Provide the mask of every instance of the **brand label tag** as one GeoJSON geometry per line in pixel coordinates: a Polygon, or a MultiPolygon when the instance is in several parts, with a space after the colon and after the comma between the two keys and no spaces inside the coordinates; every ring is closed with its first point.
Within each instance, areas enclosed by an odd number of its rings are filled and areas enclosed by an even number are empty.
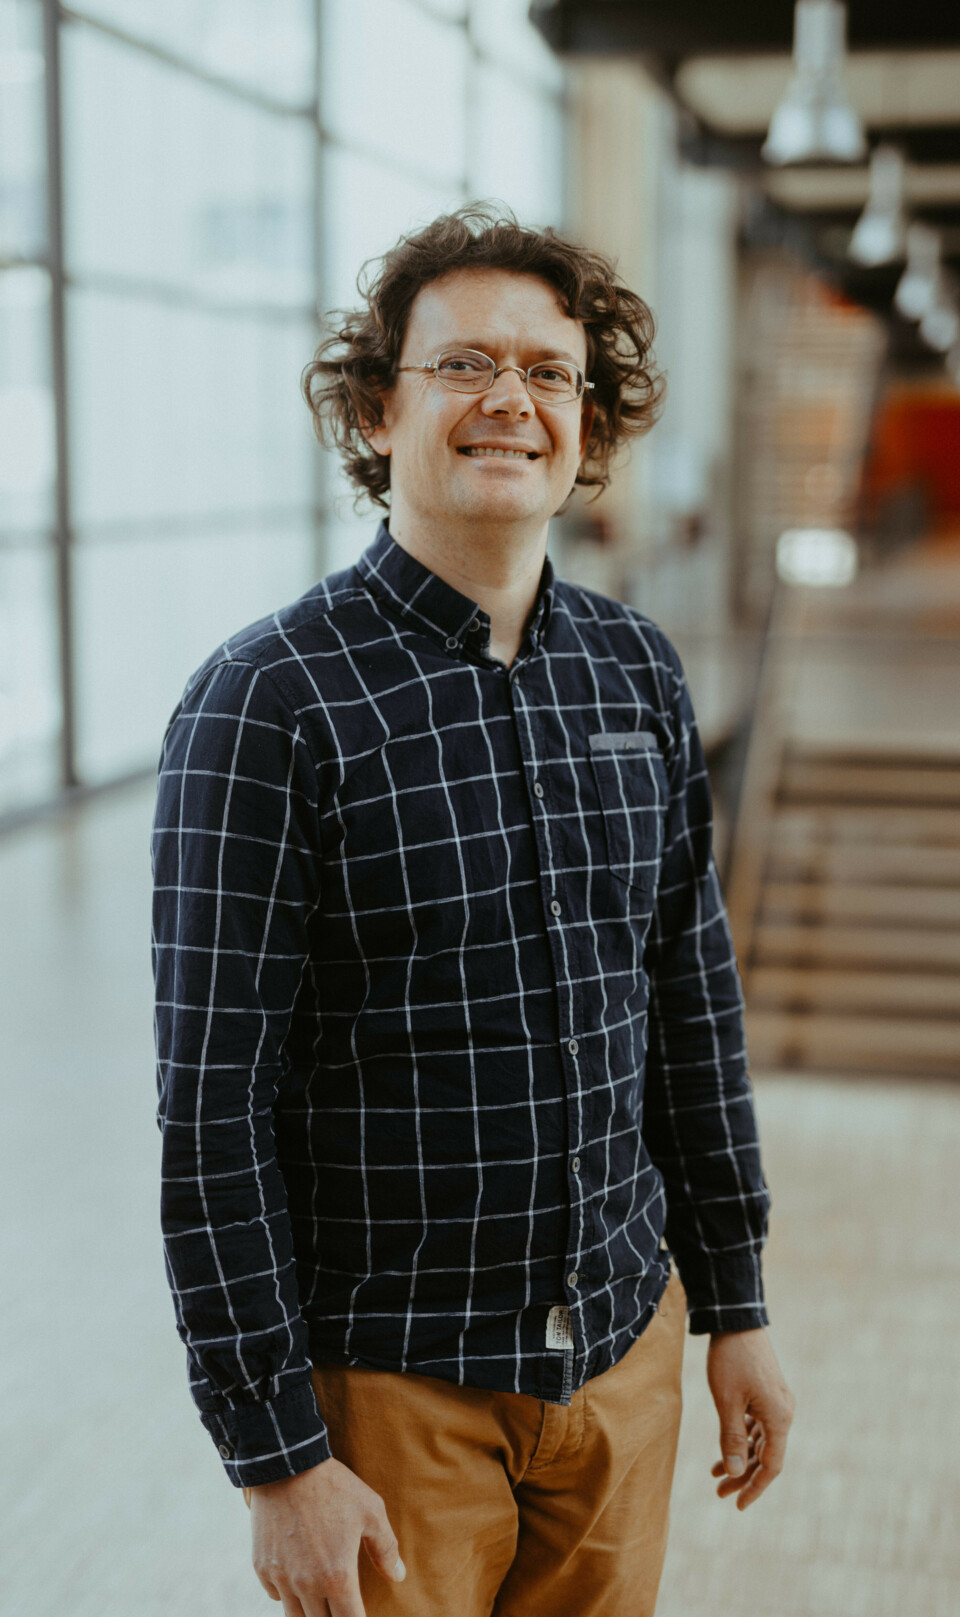
{"type": "Polygon", "coordinates": [[[569,1306],[559,1305],[550,1309],[547,1320],[546,1345],[549,1349],[573,1352],[575,1346],[572,1330],[569,1306]]]}

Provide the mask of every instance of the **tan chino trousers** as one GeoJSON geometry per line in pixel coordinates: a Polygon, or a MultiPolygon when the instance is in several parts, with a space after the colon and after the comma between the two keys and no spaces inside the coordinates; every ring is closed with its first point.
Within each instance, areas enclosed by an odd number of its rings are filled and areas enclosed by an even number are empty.
{"type": "Polygon", "coordinates": [[[529,1395],[462,1387],[427,1376],[324,1363],[314,1366],[313,1385],[334,1454],[382,1496],[408,1571],[404,1584],[388,1583],[360,1554],[360,1582],[368,1617],[652,1617],[666,1548],[670,1494],[681,1415],[681,1368],[687,1304],[681,1281],[673,1273],[654,1318],[621,1361],[574,1393],[569,1406],[552,1405],[529,1395]]]}

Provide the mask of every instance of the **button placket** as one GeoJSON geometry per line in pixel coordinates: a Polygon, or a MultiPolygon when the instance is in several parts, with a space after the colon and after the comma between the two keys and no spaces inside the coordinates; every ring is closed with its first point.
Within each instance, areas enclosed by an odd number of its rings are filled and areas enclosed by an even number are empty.
{"type": "MultiPolygon", "coordinates": [[[[533,797],[542,801],[546,789],[534,773],[550,755],[550,749],[544,744],[535,724],[535,704],[528,705],[522,690],[516,690],[516,674],[530,662],[530,675],[537,691],[535,659],[524,657],[516,662],[509,672],[511,700],[514,705],[523,759],[533,797]]],[[[547,925],[547,932],[557,987],[562,990],[562,1019],[568,1026],[581,1024],[582,1011],[576,989],[576,974],[565,964],[567,953],[562,944],[566,929],[558,924],[554,929],[547,925]]],[[[536,841],[546,917],[558,918],[564,911],[560,898],[546,895],[554,880],[554,862],[551,856],[551,814],[532,815],[536,841]]],[[[568,1138],[579,1138],[583,1120],[578,1112],[577,1099],[580,1087],[579,1074],[575,1067],[567,1066],[564,1079],[568,1138]]],[[[584,1203],[583,1191],[571,1189],[568,1234],[568,1261],[581,1247],[577,1226],[584,1203]]],[[[569,1037],[560,1045],[561,1066],[564,1046],[570,1058],[578,1056],[579,1041],[569,1037]]],[[[571,1293],[576,1291],[581,1279],[579,1271],[571,1270],[565,1277],[565,1283],[571,1293]]],[[[565,1376],[572,1381],[574,1354],[564,1354],[565,1376]]],[[[572,1388],[566,1384],[567,1396],[572,1388]]]]}

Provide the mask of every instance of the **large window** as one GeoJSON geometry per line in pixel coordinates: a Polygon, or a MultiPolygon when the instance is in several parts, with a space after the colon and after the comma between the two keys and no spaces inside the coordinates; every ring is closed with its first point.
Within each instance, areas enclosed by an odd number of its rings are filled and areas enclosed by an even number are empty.
{"type": "Polygon", "coordinates": [[[527,20],[528,0],[90,0],[62,7],[53,0],[0,0],[0,822],[70,787],[99,785],[155,766],[164,724],[190,671],[229,633],[293,598],[324,572],[348,564],[371,535],[376,515],[356,513],[336,461],[316,446],[298,379],[319,338],[319,312],[355,301],[357,271],[404,232],[470,197],[496,197],[537,223],[563,219],[563,84],[560,70],[527,20]]]}

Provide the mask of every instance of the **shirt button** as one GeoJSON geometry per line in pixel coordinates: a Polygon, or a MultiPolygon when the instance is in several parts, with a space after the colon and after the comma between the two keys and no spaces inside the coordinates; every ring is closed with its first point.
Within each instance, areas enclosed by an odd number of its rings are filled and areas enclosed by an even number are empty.
{"type": "Polygon", "coordinates": [[[572,1289],[576,1289],[578,1284],[579,1276],[576,1271],[572,1271],[567,1277],[567,1286],[572,1289]]]}
{"type": "Polygon", "coordinates": [[[580,1170],[581,1160],[579,1156],[574,1156],[571,1163],[571,1169],[574,1174],[578,1174],[580,1170]]]}
{"type": "Polygon", "coordinates": [[[232,1447],[226,1443],[222,1443],[218,1445],[218,1450],[221,1456],[226,1459],[232,1457],[233,1451],[232,1447]]]}
{"type": "Polygon", "coordinates": [[[452,636],[448,636],[445,642],[447,649],[452,650],[458,648],[459,644],[457,637],[452,636]]]}
{"type": "Polygon", "coordinates": [[[479,618],[475,618],[471,623],[469,627],[471,632],[475,633],[480,631],[481,627],[481,623],[479,618]]]}
{"type": "Polygon", "coordinates": [[[539,781],[535,781],[532,788],[534,795],[538,798],[542,798],[544,794],[544,790],[539,781]]]}
{"type": "Polygon", "coordinates": [[[579,1047],[577,1039],[570,1039],[568,1042],[568,1050],[573,1055],[577,1055],[579,1047]]]}
{"type": "Polygon", "coordinates": [[[556,899],[550,902],[550,911],[555,916],[559,916],[561,913],[561,905],[556,899]]]}

